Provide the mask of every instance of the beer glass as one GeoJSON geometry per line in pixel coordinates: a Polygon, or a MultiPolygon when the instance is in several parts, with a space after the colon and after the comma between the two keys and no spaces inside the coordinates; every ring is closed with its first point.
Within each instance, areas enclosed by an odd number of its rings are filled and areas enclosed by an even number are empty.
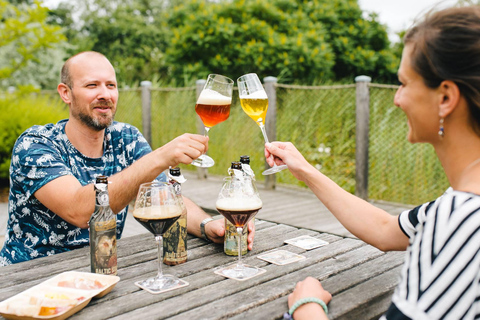
{"type": "MultiPolygon", "coordinates": [[[[204,135],[208,137],[208,131],[215,125],[226,120],[229,116],[234,82],[233,80],[224,76],[216,74],[210,74],[201,93],[198,98],[195,108],[196,112],[202,120],[205,128],[204,135]]],[[[203,154],[192,162],[192,164],[198,167],[207,168],[213,166],[215,162],[213,159],[205,154],[203,154]]]]}
{"type": "Polygon", "coordinates": [[[242,259],[242,244],[241,237],[243,233],[243,229],[262,207],[262,202],[252,178],[248,176],[236,177],[238,176],[233,176],[225,178],[216,203],[216,210],[220,213],[234,225],[237,231],[238,253],[238,261],[236,265],[224,268],[220,271],[224,276],[240,280],[251,277],[259,273],[261,269],[243,264],[242,259]]]}
{"type": "Polygon", "coordinates": [[[175,276],[163,274],[162,269],[163,252],[162,237],[165,232],[179,219],[182,213],[182,204],[179,202],[183,200],[176,196],[175,192],[172,186],[166,183],[160,182],[150,182],[141,184],[136,198],[133,215],[135,219],[154,235],[158,248],[158,272],[156,276],[136,283],[141,287],[151,292],[156,293],[174,287],[180,282],[175,276]]]}
{"type": "MultiPolygon", "coordinates": [[[[265,122],[268,106],[268,98],[263,86],[255,72],[241,76],[237,80],[240,101],[242,108],[246,114],[258,124],[262,132],[266,144],[269,143],[265,127],[265,122]]],[[[274,174],[287,168],[286,165],[277,166],[274,161],[274,166],[261,173],[264,175],[274,174]]]]}

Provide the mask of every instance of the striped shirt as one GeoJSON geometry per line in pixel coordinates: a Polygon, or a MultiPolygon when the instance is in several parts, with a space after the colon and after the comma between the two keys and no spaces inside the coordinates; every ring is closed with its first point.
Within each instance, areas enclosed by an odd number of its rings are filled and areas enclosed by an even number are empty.
{"type": "Polygon", "coordinates": [[[402,270],[400,282],[396,289],[392,299],[392,304],[383,319],[473,319],[480,318],[480,256],[479,252],[480,244],[480,195],[465,192],[455,191],[449,188],[445,194],[436,200],[400,214],[399,223],[402,230],[411,240],[405,256],[405,263],[402,270]]]}

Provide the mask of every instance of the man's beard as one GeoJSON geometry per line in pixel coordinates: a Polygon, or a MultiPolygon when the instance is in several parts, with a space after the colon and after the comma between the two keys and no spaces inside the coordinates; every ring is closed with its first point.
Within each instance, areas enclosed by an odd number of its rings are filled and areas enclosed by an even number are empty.
{"type": "MultiPolygon", "coordinates": [[[[99,131],[103,130],[111,125],[113,122],[116,111],[111,116],[102,114],[97,117],[93,117],[85,112],[76,104],[76,100],[74,95],[72,95],[72,116],[79,120],[90,128],[99,131]]],[[[110,107],[112,111],[114,106],[112,102],[109,101],[99,102],[89,105],[89,107],[93,108],[99,106],[105,106],[110,107]]]]}

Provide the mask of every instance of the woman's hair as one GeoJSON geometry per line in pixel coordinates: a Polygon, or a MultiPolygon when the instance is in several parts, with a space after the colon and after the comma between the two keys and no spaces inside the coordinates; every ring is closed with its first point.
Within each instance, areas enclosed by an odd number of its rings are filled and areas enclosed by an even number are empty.
{"type": "Polygon", "coordinates": [[[419,23],[413,26],[406,34],[404,38],[405,45],[412,45],[412,51],[411,55],[412,67],[418,74],[422,76],[426,85],[431,88],[436,88],[445,80],[450,80],[456,83],[461,93],[466,100],[471,114],[470,121],[475,132],[480,136],[480,5],[471,5],[473,6],[451,8],[429,14],[419,23]]]}

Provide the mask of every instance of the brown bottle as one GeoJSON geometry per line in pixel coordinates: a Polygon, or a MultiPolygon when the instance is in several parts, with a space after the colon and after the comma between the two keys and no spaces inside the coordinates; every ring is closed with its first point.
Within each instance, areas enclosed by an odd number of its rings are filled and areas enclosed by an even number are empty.
{"type": "Polygon", "coordinates": [[[163,262],[167,265],[177,265],[187,261],[187,211],[184,205],[181,193],[181,183],[179,182],[184,180],[179,167],[170,168],[169,173],[169,182],[173,187],[177,196],[180,200],[183,207],[183,211],[180,217],[167,231],[163,236],[163,262]]]}
{"type": "Polygon", "coordinates": [[[106,176],[98,176],[94,185],[96,197],[95,210],[89,221],[90,254],[91,266],[91,272],[94,273],[110,275],[117,275],[117,259],[116,216],[111,209],[109,204],[108,181],[106,176]]]}
{"type": "MultiPolygon", "coordinates": [[[[225,227],[224,246],[224,250],[225,254],[233,256],[238,256],[238,251],[237,232],[236,227],[229,221],[225,218],[225,227]]],[[[246,226],[243,233],[241,238],[242,244],[242,256],[248,253],[247,245],[248,229],[246,226]]],[[[242,162],[232,162],[230,167],[231,171],[231,175],[233,175],[233,170],[242,170],[242,162]]]]}

